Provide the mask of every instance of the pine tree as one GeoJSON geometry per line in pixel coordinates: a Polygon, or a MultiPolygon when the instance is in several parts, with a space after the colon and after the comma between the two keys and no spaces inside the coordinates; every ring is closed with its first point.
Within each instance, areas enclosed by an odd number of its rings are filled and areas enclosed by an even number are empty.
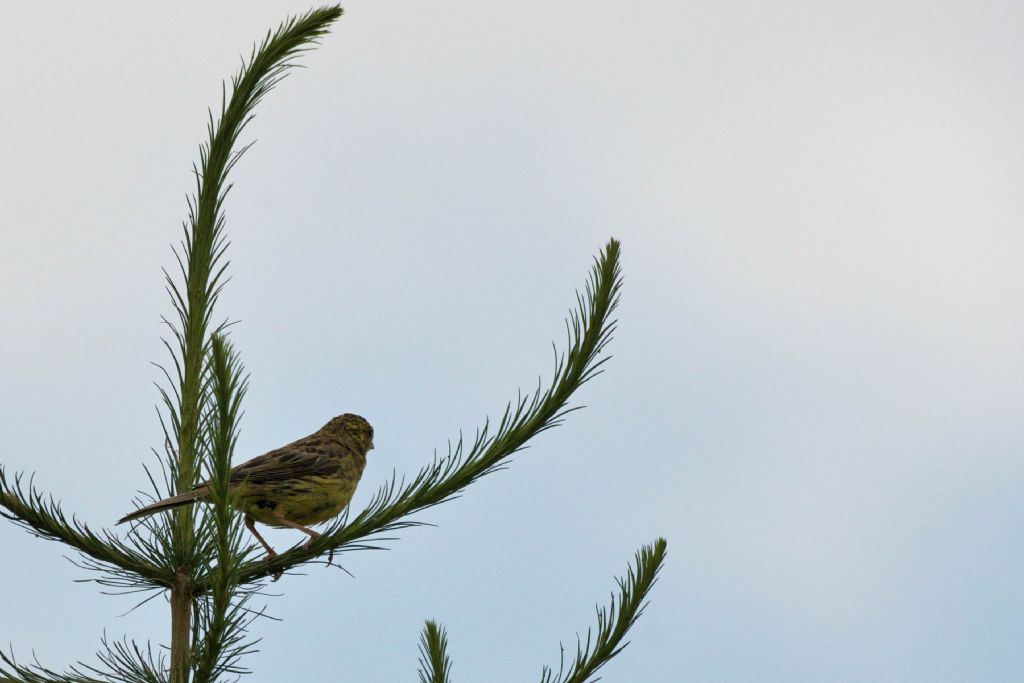
{"type": "MultiPolygon", "coordinates": [[[[600,357],[613,334],[621,284],[620,243],[611,239],[596,258],[588,280],[567,321],[568,350],[558,355],[552,383],[511,401],[496,426],[486,421],[470,442],[461,439],[408,480],[395,478],[380,488],[366,508],[335,520],[308,550],[299,545],[265,563],[254,554],[232,509],[227,483],[248,379],[224,322],[215,323],[214,308],[223,287],[228,263],[223,209],[229,172],[246,150],[237,143],[261,99],[296,65],[295,58],[315,46],[343,12],[337,6],[321,8],[285,22],[256,46],[223,92],[219,116],[209,115],[207,142],[201,147],[183,238],[175,253],[178,271],[164,274],[175,315],[167,319],[169,363],[163,369],[165,383],[160,390],[164,450],[159,477],[147,471],[155,499],[191,489],[201,479],[212,481],[209,505],[196,511],[190,505],[144,519],[123,537],[105,529],[98,531],[63,510],[58,500],[36,488],[31,477],[0,470],[0,513],[38,538],[63,542],[80,552],[78,566],[96,574],[99,585],[153,597],[170,593],[170,654],[150,644],[103,639],[96,664],[77,663],[61,673],[0,651],[0,675],[19,682],[207,683],[246,673],[242,661],[254,644],[248,627],[262,612],[251,604],[273,575],[347,551],[376,548],[394,532],[420,524],[413,515],[450,500],[476,480],[505,466],[509,456],[524,448],[534,436],[561,423],[572,409],[568,403],[575,391],[602,371],[608,356],[600,357]]],[[[641,613],[665,557],[666,541],[660,539],[640,549],[607,608],[598,608],[596,629],[579,642],[574,659],[542,671],[542,683],[582,683],[593,680],[597,670],[625,647],[625,635],[641,613]]],[[[421,682],[449,682],[451,667],[444,628],[428,620],[420,641],[421,682]]]]}

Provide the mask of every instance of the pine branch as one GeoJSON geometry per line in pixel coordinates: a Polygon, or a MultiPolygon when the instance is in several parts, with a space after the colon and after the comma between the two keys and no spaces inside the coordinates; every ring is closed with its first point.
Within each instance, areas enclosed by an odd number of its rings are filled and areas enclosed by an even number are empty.
{"type": "MultiPolygon", "coordinates": [[[[213,351],[210,337],[222,333],[228,323],[213,327],[213,309],[224,285],[227,268],[224,205],[230,186],[226,178],[248,147],[236,148],[239,136],[253,118],[256,105],[295,65],[295,59],[316,44],[343,12],[339,6],[321,8],[288,20],[267,36],[231,80],[230,99],[224,86],[218,120],[209,112],[208,140],[200,149],[195,194],[188,199],[189,212],[180,249],[174,251],[183,282],[182,287],[165,271],[166,286],[177,316],[177,323],[166,321],[176,343],[165,342],[173,360],[173,373],[162,367],[171,389],[159,389],[167,419],[160,418],[164,428],[168,470],[175,494],[187,491],[197,483],[200,463],[218,443],[217,434],[204,434],[204,420],[215,412],[217,374],[205,362],[213,351]]],[[[236,579],[233,559],[221,554],[227,544],[238,552],[237,531],[223,520],[224,508],[214,514],[214,524],[196,531],[193,506],[177,507],[170,523],[156,522],[141,527],[170,534],[152,543],[175,561],[176,571],[171,591],[171,631],[170,676],[172,683],[187,683],[188,672],[193,669],[205,678],[218,677],[225,657],[231,661],[231,652],[246,652],[234,635],[239,602],[232,600],[236,579]],[[211,574],[207,571],[207,591],[216,583],[218,592],[203,607],[208,611],[198,616],[204,623],[193,622],[193,608],[198,595],[193,586],[197,572],[210,567],[202,549],[211,537],[221,560],[211,574]],[[192,661],[191,643],[204,647],[200,661],[192,661]],[[203,628],[211,629],[201,641],[199,635],[203,628]]]]}
{"type": "Polygon", "coordinates": [[[428,620],[421,635],[420,648],[420,666],[419,677],[421,683],[451,683],[450,675],[451,661],[447,654],[447,635],[445,629],[433,621],[428,620]]]}
{"type": "Polygon", "coordinates": [[[50,683],[167,683],[166,668],[162,654],[155,654],[150,646],[143,647],[127,639],[111,642],[104,636],[101,640],[102,650],[97,654],[105,669],[79,662],[64,673],[59,673],[46,668],[37,660],[31,665],[17,664],[13,657],[0,652],[0,683],[50,683]],[[7,680],[1,676],[11,676],[7,680]]]}
{"type": "Polygon", "coordinates": [[[619,653],[628,645],[624,638],[646,607],[645,599],[656,581],[666,554],[667,542],[660,537],[653,544],[644,546],[635,554],[635,566],[630,567],[625,578],[616,580],[619,587],[618,600],[613,593],[609,608],[597,608],[597,634],[592,640],[592,632],[588,629],[585,645],[578,640],[576,657],[568,672],[563,676],[562,671],[557,675],[546,666],[542,673],[542,683],[592,683],[598,670],[619,653]]]}
{"type": "Polygon", "coordinates": [[[20,665],[11,657],[0,650],[0,674],[9,678],[0,678],[0,682],[5,683],[9,680],[13,683],[108,683],[102,679],[85,676],[73,671],[66,673],[61,673],[53,671],[44,667],[37,661],[32,665],[20,665]]]}
{"type": "Polygon", "coordinates": [[[209,467],[210,494],[208,500],[212,504],[205,518],[204,566],[213,566],[210,592],[197,611],[197,626],[193,640],[195,650],[193,683],[205,683],[216,680],[224,673],[239,674],[248,672],[239,666],[240,657],[250,651],[254,643],[245,638],[246,627],[256,616],[244,607],[252,593],[248,591],[238,592],[238,567],[244,556],[241,525],[231,506],[230,479],[231,460],[237,441],[241,404],[247,389],[247,381],[235,351],[222,335],[216,334],[212,337],[209,358],[209,369],[212,380],[212,412],[205,423],[211,461],[209,467]]]}
{"type": "MultiPolygon", "coordinates": [[[[560,424],[566,414],[576,409],[567,407],[568,400],[578,388],[601,372],[602,365],[611,357],[598,358],[613,334],[616,323],[610,318],[618,304],[621,287],[620,243],[612,238],[595,261],[583,294],[577,294],[577,308],[571,311],[566,326],[570,345],[567,353],[557,357],[554,377],[547,391],[538,390],[531,396],[520,396],[515,403],[510,403],[492,436],[489,421],[477,433],[471,446],[466,450],[461,438],[447,456],[426,466],[408,483],[398,483],[395,478],[378,490],[368,507],[351,520],[343,518],[312,543],[309,551],[298,546],[267,561],[246,562],[239,570],[243,581],[254,581],[314,560],[326,553],[378,548],[378,543],[392,539],[382,535],[421,524],[407,518],[416,513],[454,498],[476,480],[507,465],[509,456],[527,447],[528,441],[540,433],[560,424]]],[[[194,584],[196,595],[210,590],[211,579],[203,575],[194,584]]]]}
{"type": "MultiPolygon", "coordinates": [[[[597,608],[597,636],[588,629],[585,643],[578,640],[576,656],[568,671],[564,670],[564,660],[557,675],[548,667],[543,668],[541,683],[595,683],[597,671],[629,645],[623,639],[645,609],[647,596],[656,581],[666,555],[667,543],[660,537],[653,544],[644,546],[636,553],[634,566],[628,567],[626,578],[616,579],[619,589],[619,595],[612,594],[610,606],[597,608]]],[[[450,683],[451,661],[447,653],[447,633],[435,621],[427,621],[420,639],[420,663],[419,677],[421,683],[450,683]]]]}
{"type": "MultiPolygon", "coordinates": [[[[196,484],[200,442],[200,420],[205,410],[206,388],[203,375],[203,363],[208,351],[208,333],[212,323],[213,309],[225,282],[224,277],[227,266],[223,205],[230,188],[226,177],[248,147],[234,151],[239,137],[254,116],[254,108],[263,98],[295,65],[295,58],[312,47],[342,13],[340,7],[326,7],[286,21],[273,33],[269,33],[232,80],[231,100],[223,92],[219,118],[215,124],[211,111],[208,123],[208,142],[201,147],[199,167],[195,168],[196,192],[189,202],[189,212],[180,253],[175,253],[184,281],[184,291],[166,274],[167,288],[175,308],[180,328],[169,323],[178,347],[172,350],[175,372],[172,382],[174,399],[165,391],[162,395],[173,431],[174,462],[170,463],[177,493],[187,490],[196,484]]],[[[176,510],[176,547],[188,550],[192,545],[192,511],[189,506],[176,510]]]]}
{"type": "Polygon", "coordinates": [[[0,505],[8,511],[0,514],[39,538],[60,541],[74,548],[93,560],[81,566],[106,572],[106,577],[96,580],[102,584],[130,589],[169,586],[173,576],[173,569],[154,564],[149,557],[104,529],[100,536],[73,515],[69,521],[58,502],[37,490],[30,479],[26,488],[23,474],[15,474],[11,482],[7,477],[4,468],[0,465],[0,505]]]}

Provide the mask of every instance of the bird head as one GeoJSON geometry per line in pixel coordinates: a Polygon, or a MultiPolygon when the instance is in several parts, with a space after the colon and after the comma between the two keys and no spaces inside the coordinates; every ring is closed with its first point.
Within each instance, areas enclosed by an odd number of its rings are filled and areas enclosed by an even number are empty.
{"type": "Polygon", "coordinates": [[[374,448],[373,439],[374,432],[373,428],[363,417],[352,414],[344,414],[333,418],[323,427],[321,431],[328,433],[350,443],[358,444],[363,450],[367,451],[374,448]]]}

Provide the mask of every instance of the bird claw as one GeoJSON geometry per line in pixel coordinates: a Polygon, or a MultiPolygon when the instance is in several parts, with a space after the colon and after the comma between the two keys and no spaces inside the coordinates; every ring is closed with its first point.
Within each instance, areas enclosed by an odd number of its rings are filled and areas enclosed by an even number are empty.
{"type": "MultiPolygon", "coordinates": [[[[308,541],[303,544],[302,547],[307,552],[311,550],[313,542],[321,537],[321,534],[317,533],[315,536],[311,536],[308,541]]],[[[334,548],[332,547],[329,549],[327,566],[331,566],[333,562],[334,548]]]]}
{"type": "MultiPolygon", "coordinates": [[[[263,557],[263,562],[269,565],[278,554],[271,549],[268,549],[268,553],[263,557]]],[[[272,581],[275,582],[280,579],[283,574],[283,571],[279,570],[271,573],[272,581]]]]}
{"type": "Polygon", "coordinates": [[[320,538],[321,534],[317,533],[316,535],[311,535],[308,541],[303,544],[302,547],[307,552],[311,550],[312,545],[314,541],[320,538]]]}

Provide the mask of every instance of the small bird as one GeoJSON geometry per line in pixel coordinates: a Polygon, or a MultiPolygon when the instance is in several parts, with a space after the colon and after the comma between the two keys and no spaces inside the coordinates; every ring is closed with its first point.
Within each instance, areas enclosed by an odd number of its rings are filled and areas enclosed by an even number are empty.
{"type": "MultiPolygon", "coordinates": [[[[368,451],[373,449],[373,428],[364,418],[353,414],[344,414],[334,418],[313,434],[254,458],[230,470],[229,491],[235,497],[234,506],[243,513],[246,526],[267,551],[266,561],[277,555],[255,528],[255,522],[282,528],[286,527],[300,530],[310,537],[303,547],[308,550],[311,544],[320,534],[307,526],[324,522],[338,515],[349,504],[365,466],[368,451]]],[[[130,513],[119,520],[119,524],[162,511],[204,500],[209,494],[209,482],[204,482],[185,493],[164,499],[130,513]]]]}

